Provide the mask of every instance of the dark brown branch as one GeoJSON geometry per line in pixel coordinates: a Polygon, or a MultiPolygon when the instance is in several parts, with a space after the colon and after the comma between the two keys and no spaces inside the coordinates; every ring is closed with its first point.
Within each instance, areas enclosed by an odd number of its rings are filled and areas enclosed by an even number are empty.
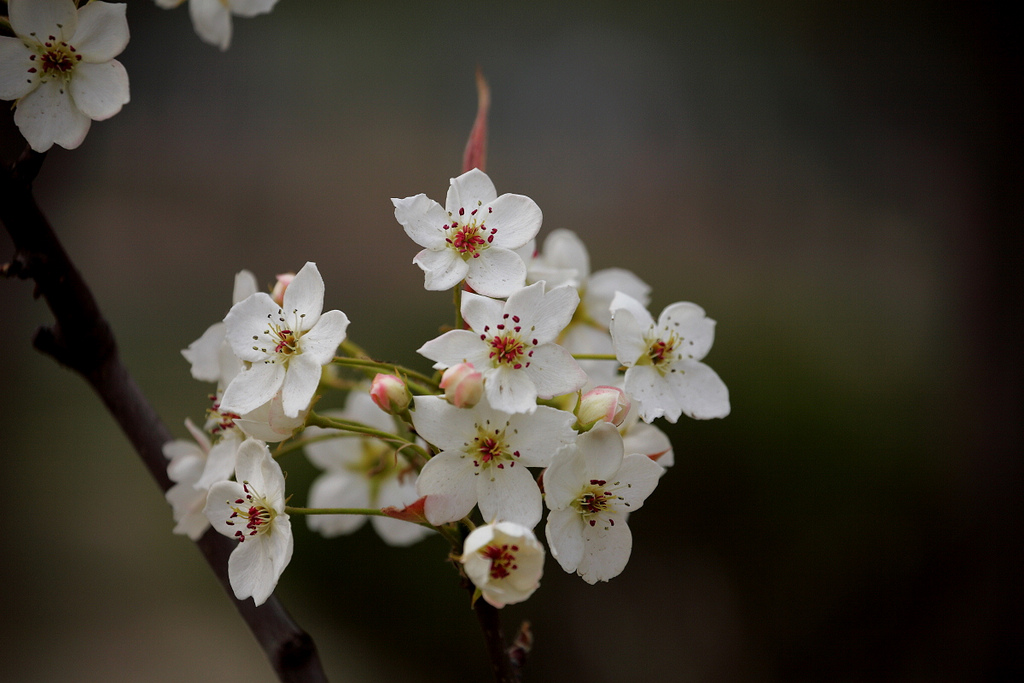
{"type": "MultiPolygon", "coordinates": [[[[120,360],[111,328],[102,315],[88,287],[70,260],[32,195],[31,185],[45,156],[27,150],[16,164],[0,167],[0,220],[12,237],[16,251],[11,263],[3,266],[2,274],[36,281],[36,295],[44,298],[54,315],[54,326],[39,328],[33,341],[35,347],[81,375],[97,393],[133,446],[162,490],[167,491],[173,484],[167,476],[163,446],[171,436],[120,360]]],[[[234,598],[227,575],[228,558],[235,543],[211,529],[196,544],[266,654],[281,681],[298,682],[326,681],[314,642],[293,620],[278,600],[273,597],[257,608],[251,600],[238,601],[234,598]]]]}

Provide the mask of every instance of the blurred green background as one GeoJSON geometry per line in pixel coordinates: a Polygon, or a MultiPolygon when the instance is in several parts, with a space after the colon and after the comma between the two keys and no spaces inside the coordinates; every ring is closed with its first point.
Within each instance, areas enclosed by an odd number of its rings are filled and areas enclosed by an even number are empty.
{"type": "MultiPolygon", "coordinates": [[[[672,426],[677,461],[643,510],[631,517],[635,552],[624,574],[591,588],[549,560],[541,589],[526,603],[503,610],[507,631],[529,618],[538,642],[525,670],[527,681],[1020,681],[1022,661],[1020,390],[1020,24],[984,3],[501,3],[284,2],[269,16],[235,22],[235,42],[225,55],[197,40],[184,7],[167,13],[144,1],[130,2],[131,42],[121,59],[131,75],[132,101],[116,118],[95,124],[79,151],[52,150],[36,186],[40,202],[114,327],[128,366],[174,433],[183,437],[185,416],[201,419],[210,386],[193,381],[179,352],[228,310],[233,273],[249,267],[262,283],[315,259],[327,284],[327,306],[348,313],[351,337],[379,357],[428,367],[414,352],[450,316],[448,295],[427,292],[389,200],[422,192],[442,202],[475,113],[474,69],[481,66],[494,91],[488,169],[499,191],[532,196],[544,211],[545,228],[570,227],[588,243],[593,266],[631,268],[654,287],[652,311],[678,300],[698,301],[719,324],[708,361],[730,387],[733,410],[727,420],[672,426]]],[[[270,668],[190,542],[171,534],[170,510],[124,439],[81,380],[30,349],[31,331],[51,319],[26,282],[0,282],[5,351],[0,355],[5,503],[1,679],[5,681],[271,681],[270,668]]],[[[334,681],[486,681],[483,639],[437,538],[403,551],[386,547],[369,530],[332,542],[310,536],[299,519],[295,556],[276,593],[315,639],[334,681]]],[[[297,457],[284,465],[299,505],[313,472],[297,457]]],[[[3,232],[0,262],[14,252],[3,232]]]]}

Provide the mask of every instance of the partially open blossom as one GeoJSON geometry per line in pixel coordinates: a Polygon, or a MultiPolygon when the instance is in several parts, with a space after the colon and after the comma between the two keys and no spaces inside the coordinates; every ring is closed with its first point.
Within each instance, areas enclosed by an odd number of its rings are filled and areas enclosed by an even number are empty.
{"type": "MultiPolygon", "coordinates": [[[[189,11],[195,31],[203,41],[225,50],[229,47],[232,35],[232,14],[244,17],[250,17],[269,12],[278,0],[189,0],[189,11]]],[[[157,5],[166,9],[175,8],[185,0],[155,0],[157,5]]]]}
{"type": "Polygon", "coordinates": [[[125,15],[126,5],[92,1],[79,9],[72,0],[9,0],[8,8],[11,27],[17,37],[0,36],[0,100],[16,100],[15,123],[34,151],[45,152],[55,143],[67,149],[74,149],[82,143],[93,120],[104,120],[118,113],[129,100],[129,85],[127,73],[121,63],[113,58],[123,51],[129,40],[129,29],[125,15]]]}
{"type": "Polygon", "coordinates": [[[285,273],[276,275],[276,281],[271,293],[271,297],[274,302],[280,306],[283,306],[284,295],[287,288],[295,277],[295,273],[285,273]]]}
{"type": "Polygon", "coordinates": [[[395,375],[379,373],[373,379],[370,391],[370,396],[375,404],[383,411],[391,415],[404,413],[411,403],[412,397],[405,382],[395,375]]]}
{"type": "Polygon", "coordinates": [[[448,368],[443,374],[439,386],[445,390],[445,396],[448,402],[460,408],[470,408],[476,405],[483,395],[483,376],[469,363],[459,363],[448,368]]]}
{"type": "Polygon", "coordinates": [[[539,586],[539,581],[543,571],[544,549],[530,529],[512,522],[497,522],[477,528],[465,538],[463,553],[459,559],[462,563],[466,574],[481,593],[484,600],[496,608],[521,602],[529,598],[539,586]]]}
{"type": "MultiPolygon", "coordinates": [[[[234,353],[226,339],[226,324],[221,321],[210,326],[201,337],[190,344],[188,348],[181,351],[182,355],[190,362],[192,377],[204,381],[217,382],[218,389],[223,390],[243,368],[243,363],[234,353]]],[[[232,298],[232,304],[237,304],[259,290],[255,276],[249,270],[242,270],[235,275],[232,298]]]]}
{"type": "Polygon", "coordinates": [[[631,404],[624,391],[615,387],[607,386],[599,386],[586,393],[582,398],[577,413],[578,424],[585,429],[589,429],[597,422],[602,420],[617,426],[621,425],[630,410],[631,404]]]}
{"type": "Polygon", "coordinates": [[[332,361],[339,344],[344,340],[349,321],[344,312],[333,310],[322,314],[324,295],[324,282],[314,263],[308,261],[288,287],[281,307],[274,303],[268,293],[258,292],[233,306],[225,318],[227,340],[236,355],[250,366],[235,377],[225,390],[221,402],[222,409],[239,414],[247,413],[268,402],[280,391],[284,415],[294,417],[309,406],[320,380],[322,366],[332,361]]]}
{"type": "Polygon", "coordinates": [[[229,581],[237,600],[252,597],[257,606],[263,604],[272,593],[293,552],[293,538],[289,517],[285,510],[285,482],[283,472],[263,442],[249,438],[239,447],[235,475],[237,481],[221,481],[210,488],[204,512],[213,527],[222,534],[236,539],[239,543],[230,556],[228,566],[229,581]]]}
{"type": "Polygon", "coordinates": [[[473,169],[452,180],[444,208],[423,194],[392,201],[395,207],[395,216],[410,238],[423,248],[412,261],[425,272],[425,289],[434,291],[450,289],[464,280],[478,293],[491,297],[507,297],[525,284],[527,270],[522,258],[514,251],[529,242],[539,231],[542,221],[541,211],[533,200],[521,195],[505,194],[498,197],[493,184],[486,174],[478,169],[473,169]]]}

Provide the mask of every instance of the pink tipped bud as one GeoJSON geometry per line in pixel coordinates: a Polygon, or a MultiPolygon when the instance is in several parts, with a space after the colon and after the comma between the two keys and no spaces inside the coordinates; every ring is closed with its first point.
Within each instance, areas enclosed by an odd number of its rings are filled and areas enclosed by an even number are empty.
{"type": "Polygon", "coordinates": [[[294,273],[287,273],[283,274],[278,274],[276,277],[277,281],[271,293],[271,297],[278,306],[283,306],[283,299],[285,292],[295,275],[294,273]]]}
{"type": "Polygon", "coordinates": [[[599,386],[589,392],[582,397],[577,413],[578,423],[588,429],[599,421],[606,421],[618,427],[625,419],[631,404],[625,393],[620,389],[609,386],[599,386]]]}
{"type": "Polygon", "coordinates": [[[448,402],[460,408],[470,408],[476,405],[483,395],[483,381],[482,374],[476,370],[471,363],[461,363],[448,368],[443,374],[440,385],[445,391],[445,396],[448,402]]]}
{"type": "Polygon", "coordinates": [[[403,380],[396,376],[388,374],[378,374],[373,378],[370,394],[375,404],[385,412],[391,414],[401,414],[407,410],[411,401],[411,395],[403,380]]]}

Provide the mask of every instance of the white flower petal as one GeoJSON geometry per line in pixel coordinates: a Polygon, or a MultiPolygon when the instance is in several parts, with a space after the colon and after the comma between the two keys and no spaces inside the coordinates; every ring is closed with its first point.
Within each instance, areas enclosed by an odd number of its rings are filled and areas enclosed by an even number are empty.
{"type": "Polygon", "coordinates": [[[70,39],[76,31],[78,19],[78,11],[73,0],[8,0],[8,15],[14,32],[21,36],[35,36],[41,43],[51,35],[59,39],[70,39]]]}
{"type": "Polygon", "coordinates": [[[678,336],[681,342],[681,346],[677,351],[682,354],[684,359],[699,361],[706,356],[713,344],[716,323],[713,319],[707,318],[703,309],[698,305],[688,302],[679,302],[666,307],[659,318],[658,327],[678,336]]]}
{"type": "Polygon", "coordinates": [[[488,230],[495,230],[493,245],[509,249],[518,249],[536,236],[542,226],[542,212],[538,205],[529,197],[515,194],[504,194],[488,204],[481,212],[484,216],[485,225],[488,230]]]}
{"type": "Polygon", "coordinates": [[[232,13],[239,16],[247,18],[270,12],[278,0],[227,0],[228,4],[232,13]]]}
{"type": "Polygon", "coordinates": [[[433,251],[424,249],[414,257],[413,261],[425,274],[424,288],[430,291],[441,291],[450,289],[462,281],[469,271],[469,266],[454,250],[444,249],[433,251]]]}
{"type": "Polygon", "coordinates": [[[278,320],[280,309],[266,292],[258,292],[233,305],[224,320],[227,327],[226,339],[239,359],[254,363],[262,361],[274,355],[273,347],[268,347],[264,335],[269,320],[278,320]]]}
{"type": "Polygon", "coordinates": [[[232,298],[232,304],[242,301],[258,291],[259,291],[259,286],[255,277],[251,271],[243,269],[237,273],[234,280],[232,298]]]}
{"type": "Polygon", "coordinates": [[[234,378],[225,390],[221,400],[221,410],[241,415],[252,411],[271,400],[281,389],[285,380],[286,370],[282,365],[275,363],[256,363],[248,369],[241,372],[234,378]]]}
{"type": "Polygon", "coordinates": [[[537,397],[536,387],[526,372],[503,365],[485,373],[485,394],[489,403],[493,408],[509,413],[524,413],[533,412],[537,407],[536,401],[537,397]]]}
{"type": "Polygon", "coordinates": [[[204,42],[217,46],[222,50],[226,50],[230,44],[232,33],[231,15],[229,9],[219,0],[189,0],[189,11],[195,31],[204,42]]]}
{"type": "Polygon", "coordinates": [[[424,439],[443,451],[459,449],[465,444],[467,434],[475,433],[477,421],[483,413],[479,409],[471,410],[456,408],[442,398],[435,396],[416,396],[414,400],[414,409],[412,416],[417,433],[424,439]]]}
{"type": "Polygon", "coordinates": [[[595,479],[610,480],[614,479],[622,464],[624,455],[622,439],[616,428],[609,423],[602,422],[580,436],[577,440],[577,447],[583,455],[586,473],[585,480],[595,479]]]}
{"type": "Polygon", "coordinates": [[[586,582],[593,584],[613,578],[621,573],[628,562],[631,553],[632,537],[628,525],[621,523],[606,529],[584,525],[585,551],[577,567],[577,572],[586,582]]]}
{"type": "MultiPolygon", "coordinates": [[[[365,483],[348,473],[339,471],[327,473],[317,478],[310,487],[308,504],[313,508],[370,508],[369,490],[365,483]]],[[[308,515],[306,519],[309,528],[328,538],[354,532],[366,522],[366,515],[308,515]]]]}
{"type": "Polygon", "coordinates": [[[645,455],[637,454],[631,454],[624,457],[621,465],[614,477],[617,481],[628,482],[628,486],[624,485],[616,488],[615,493],[622,497],[621,503],[628,507],[628,512],[633,512],[641,508],[645,500],[656,488],[664,469],[645,455]]]}
{"type": "Polygon", "coordinates": [[[318,387],[322,372],[322,366],[313,358],[307,354],[302,354],[291,358],[281,389],[283,413],[289,417],[295,417],[308,407],[318,387]]]}
{"type": "Polygon", "coordinates": [[[546,467],[550,465],[554,454],[560,447],[574,442],[577,436],[572,427],[575,422],[575,416],[570,412],[546,406],[540,406],[531,414],[512,414],[508,420],[509,430],[515,434],[514,449],[520,451],[519,462],[529,467],[546,467]]]}
{"type": "Polygon", "coordinates": [[[540,343],[554,341],[571,320],[580,300],[578,293],[574,288],[568,285],[564,285],[546,291],[537,306],[531,317],[535,327],[533,335],[540,343]]]}
{"type": "Polygon", "coordinates": [[[549,513],[545,533],[551,554],[559,563],[563,570],[569,573],[575,572],[582,559],[584,552],[584,522],[581,516],[571,509],[553,510],[549,513]]]}
{"type": "Polygon", "coordinates": [[[314,328],[302,336],[299,341],[301,352],[301,357],[307,357],[319,366],[325,365],[333,360],[339,345],[345,340],[349,320],[345,314],[338,310],[332,310],[323,314],[314,328]]]}
{"type": "Polygon", "coordinates": [[[500,321],[503,311],[504,304],[500,301],[473,293],[465,292],[462,298],[461,310],[464,320],[473,330],[478,332],[483,331],[485,326],[494,326],[500,321]]]}
{"type": "Polygon", "coordinates": [[[104,63],[82,63],[77,66],[69,85],[70,92],[75,105],[82,113],[94,120],[103,120],[111,117],[119,112],[124,104],[128,103],[130,98],[128,77],[123,65],[115,59],[104,63]]]}
{"type": "Polygon", "coordinates": [[[646,330],[654,325],[655,321],[645,306],[633,297],[620,291],[616,293],[610,305],[613,320],[618,309],[624,309],[631,313],[636,322],[636,325],[644,330],[646,330]]]}
{"type": "MultiPolygon", "coordinates": [[[[126,3],[90,2],[78,10],[78,26],[71,41],[85,63],[100,63],[110,61],[124,50],[129,41],[129,28],[126,16],[126,3]]],[[[78,68],[73,78],[78,78],[78,68]]]]}
{"type": "Polygon", "coordinates": [[[28,70],[35,67],[30,57],[36,53],[27,47],[20,39],[6,36],[0,36],[0,100],[16,100],[27,94],[39,85],[40,74],[37,66],[35,73],[28,70]]]}
{"type": "Polygon", "coordinates": [[[418,353],[435,362],[434,368],[441,369],[464,362],[472,363],[478,370],[483,370],[489,363],[487,345],[481,342],[477,333],[469,330],[451,330],[426,343],[417,350],[418,353]]]}
{"type": "Polygon", "coordinates": [[[458,520],[469,514],[476,503],[476,488],[474,480],[474,469],[470,460],[459,453],[449,451],[440,453],[427,462],[423,468],[417,481],[417,491],[420,496],[427,496],[425,503],[425,515],[432,525],[437,525],[458,520]]]}
{"type": "Polygon", "coordinates": [[[488,522],[500,520],[518,523],[532,529],[540,520],[544,508],[539,488],[533,477],[525,466],[513,466],[509,464],[500,469],[493,467],[489,468],[491,476],[484,472],[476,478],[478,502],[481,515],[488,522]]]}
{"type": "Polygon", "coordinates": [[[543,344],[533,349],[530,365],[523,370],[530,378],[537,395],[542,398],[548,398],[576,391],[586,384],[587,376],[580,366],[564,348],[555,344],[543,344]]]}
{"type": "Polygon", "coordinates": [[[59,78],[41,84],[38,88],[24,96],[19,102],[15,112],[14,120],[20,131],[36,152],[45,152],[55,143],[67,149],[76,149],[84,139],[91,125],[91,120],[74,106],[69,93],[64,90],[63,82],[59,78]]]}
{"type": "Polygon", "coordinates": [[[446,211],[457,215],[460,208],[465,208],[467,212],[494,201],[497,196],[493,183],[486,174],[475,167],[456,178],[451,179],[446,201],[446,211]]]}
{"type": "Polygon", "coordinates": [[[295,320],[296,331],[306,332],[316,325],[323,309],[325,286],[321,275],[314,262],[307,262],[299,271],[292,280],[285,291],[282,309],[289,320],[295,320]]]}
{"type": "Polygon", "coordinates": [[[677,371],[668,375],[669,383],[675,396],[680,411],[693,419],[705,419],[724,418],[731,412],[728,388],[713,369],[702,363],[694,361],[685,361],[672,365],[677,371]]]}
{"type": "Polygon", "coordinates": [[[467,267],[466,282],[476,291],[486,296],[499,298],[508,296],[524,286],[526,275],[526,267],[519,255],[513,251],[497,247],[484,250],[477,258],[471,258],[466,261],[467,267]]]}
{"type": "Polygon", "coordinates": [[[220,533],[231,538],[237,529],[236,525],[227,523],[232,519],[233,510],[230,506],[231,502],[243,497],[245,493],[241,483],[233,481],[221,481],[210,487],[204,512],[212,526],[220,533]]]}
{"type": "Polygon", "coordinates": [[[395,207],[395,218],[403,227],[407,235],[417,244],[429,250],[436,251],[443,250],[447,251],[443,227],[449,220],[446,212],[436,201],[430,200],[425,194],[399,199],[392,198],[392,202],[395,207]]]}
{"type": "Polygon", "coordinates": [[[232,434],[225,437],[210,449],[202,475],[195,484],[195,488],[204,489],[209,489],[213,484],[230,479],[236,468],[236,455],[242,439],[232,434]]]}
{"type": "Polygon", "coordinates": [[[611,304],[617,292],[621,292],[635,299],[644,307],[648,304],[651,287],[632,272],[621,268],[608,268],[597,272],[591,275],[587,282],[584,303],[590,317],[605,328],[609,327],[611,316],[611,304]]]}
{"type": "MultiPolygon", "coordinates": [[[[647,354],[648,346],[644,336],[645,329],[641,325],[632,311],[626,308],[613,309],[609,329],[617,361],[630,368],[642,357],[647,354]]],[[[620,295],[615,295],[617,300],[620,295]]]]}
{"type": "Polygon", "coordinates": [[[226,329],[225,324],[221,322],[210,326],[201,337],[193,342],[185,349],[181,351],[184,358],[190,362],[192,375],[196,380],[214,382],[221,377],[220,350],[225,341],[226,329]]]}
{"type": "Polygon", "coordinates": [[[677,395],[667,379],[656,369],[650,365],[630,367],[626,372],[624,386],[626,391],[633,399],[641,418],[646,422],[651,422],[658,417],[664,416],[669,422],[675,423],[681,413],[681,409],[677,395]]]}

